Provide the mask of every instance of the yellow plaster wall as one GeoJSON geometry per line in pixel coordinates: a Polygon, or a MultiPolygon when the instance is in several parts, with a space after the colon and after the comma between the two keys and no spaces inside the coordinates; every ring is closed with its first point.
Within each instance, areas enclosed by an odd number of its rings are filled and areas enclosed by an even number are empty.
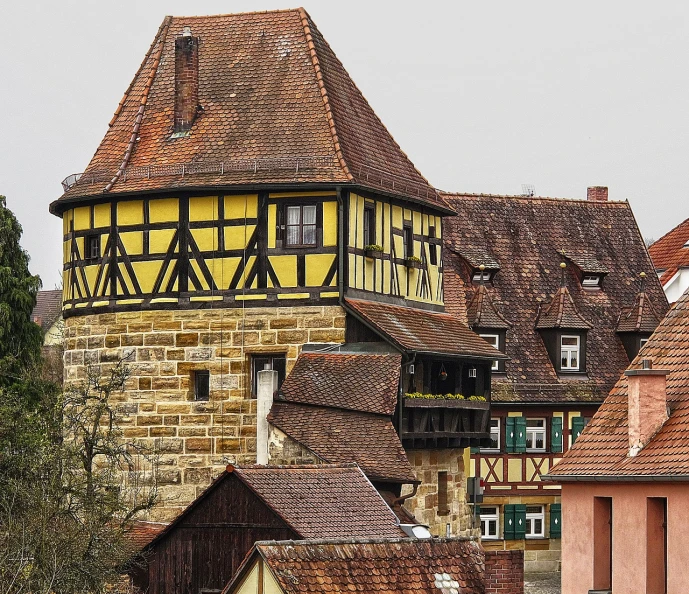
{"type": "Polygon", "coordinates": [[[132,201],[122,201],[117,204],[117,222],[119,226],[136,225],[143,224],[144,220],[143,209],[143,200],[134,200],[132,201]]]}
{"type": "Polygon", "coordinates": [[[179,203],[177,198],[168,198],[166,199],[157,199],[149,201],[149,219],[151,223],[176,222],[179,217],[179,203]]]}

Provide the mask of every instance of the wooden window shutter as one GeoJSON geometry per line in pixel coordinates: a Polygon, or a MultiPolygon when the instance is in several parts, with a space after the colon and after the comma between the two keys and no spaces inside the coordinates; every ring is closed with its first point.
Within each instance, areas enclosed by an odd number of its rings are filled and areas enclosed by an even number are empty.
{"type": "Polygon", "coordinates": [[[503,528],[504,534],[503,536],[505,540],[515,540],[515,504],[505,504],[504,509],[503,528]]]}
{"type": "Polygon", "coordinates": [[[585,421],[584,417],[572,417],[572,445],[580,435],[583,430],[585,425],[585,421]]]}
{"type": "Polygon", "coordinates": [[[550,505],[550,538],[561,538],[561,504],[558,503],[550,505]]]}
{"type": "Polygon", "coordinates": [[[480,452],[480,448],[477,446],[471,446],[470,449],[470,453],[473,454],[477,454],[480,452]]]}
{"type": "Polygon", "coordinates": [[[526,535],[526,504],[514,504],[514,511],[515,539],[524,539],[526,535]]]}
{"type": "Polygon", "coordinates": [[[562,437],[563,421],[562,417],[552,417],[551,422],[551,452],[556,453],[561,453],[563,450],[563,441],[562,437]]]}
{"type": "Polygon", "coordinates": [[[505,432],[505,449],[507,453],[514,453],[515,451],[516,436],[515,427],[515,417],[506,417],[505,422],[506,431],[505,432]]]}
{"type": "Polygon", "coordinates": [[[515,453],[522,453],[526,452],[526,419],[523,417],[515,417],[515,453]]]}
{"type": "Polygon", "coordinates": [[[449,513],[448,496],[448,477],[446,471],[438,471],[438,515],[446,515],[449,513]]]}

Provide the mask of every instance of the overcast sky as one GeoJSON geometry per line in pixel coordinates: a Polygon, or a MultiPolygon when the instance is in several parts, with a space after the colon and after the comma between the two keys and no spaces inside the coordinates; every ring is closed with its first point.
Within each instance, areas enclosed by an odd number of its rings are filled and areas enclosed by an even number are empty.
{"type": "MultiPolygon", "coordinates": [[[[534,184],[537,195],[583,198],[589,185],[609,185],[611,199],[630,201],[644,236],[657,238],[689,216],[689,2],[598,1],[594,2],[510,2],[306,1],[309,13],[384,123],[421,172],[437,187],[453,191],[520,194],[523,184],[534,184]]],[[[215,14],[297,6],[296,2],[276,0],[115,1],[47,0],[37,2],[1,0],[0,17],[3,38],[0,65],[0,190],[24,227],[23,245],[32,256],[32,271],[41,275],[45,288],[55,288],[61,267],[61,222],[48,213],[48,204],[61,195],[60,181],[69,174],[82,171],[93,154],[122,95],[143,58],[165,15],[215,14]]]]}

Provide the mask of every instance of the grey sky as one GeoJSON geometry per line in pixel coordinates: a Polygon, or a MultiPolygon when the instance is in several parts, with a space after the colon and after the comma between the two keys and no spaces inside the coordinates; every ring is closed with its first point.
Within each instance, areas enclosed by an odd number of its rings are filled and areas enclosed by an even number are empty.
{"type": "MultiPolygon", "coordinates": [[[[644,236],[658,237],[689,216],[689,2],[576,2],[391,2],[348,0],[341,2],[304,1],[307,10],[387,127],[423,174],[439,188],[455,191],[519,194],[523,183],[534,183],[538,196],[584,197],[588,185],[609,185],[611,200],[630,200],[644,236]]],[[[46,208],[61,193],[60,179],[84,169],[101,139],[113,112],[166,14],[212,14],[293,7],[299,2],[275,0],[190,1],[67,0],[35,2],[1,0],[0,11],[4,46],[0,60],[0,190],[24,227],[23,245],[32,256],[32,271],[41,275],[46,289],[58,284],[61,265],[61,224],[46,208]]]]}

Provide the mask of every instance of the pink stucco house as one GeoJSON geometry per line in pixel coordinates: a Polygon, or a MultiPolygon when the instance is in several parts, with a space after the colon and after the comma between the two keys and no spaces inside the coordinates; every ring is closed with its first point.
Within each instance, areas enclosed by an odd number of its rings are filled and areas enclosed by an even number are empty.
{"type": "Polygon", "coordinates": [[[689,589],[689,430],[689,291],[675,305],[619,381],[572,448],[544,479],[562,483],[562,594],[586,594],[590,592],[613,592],[617,594],[682,594],[689,589]]]}

